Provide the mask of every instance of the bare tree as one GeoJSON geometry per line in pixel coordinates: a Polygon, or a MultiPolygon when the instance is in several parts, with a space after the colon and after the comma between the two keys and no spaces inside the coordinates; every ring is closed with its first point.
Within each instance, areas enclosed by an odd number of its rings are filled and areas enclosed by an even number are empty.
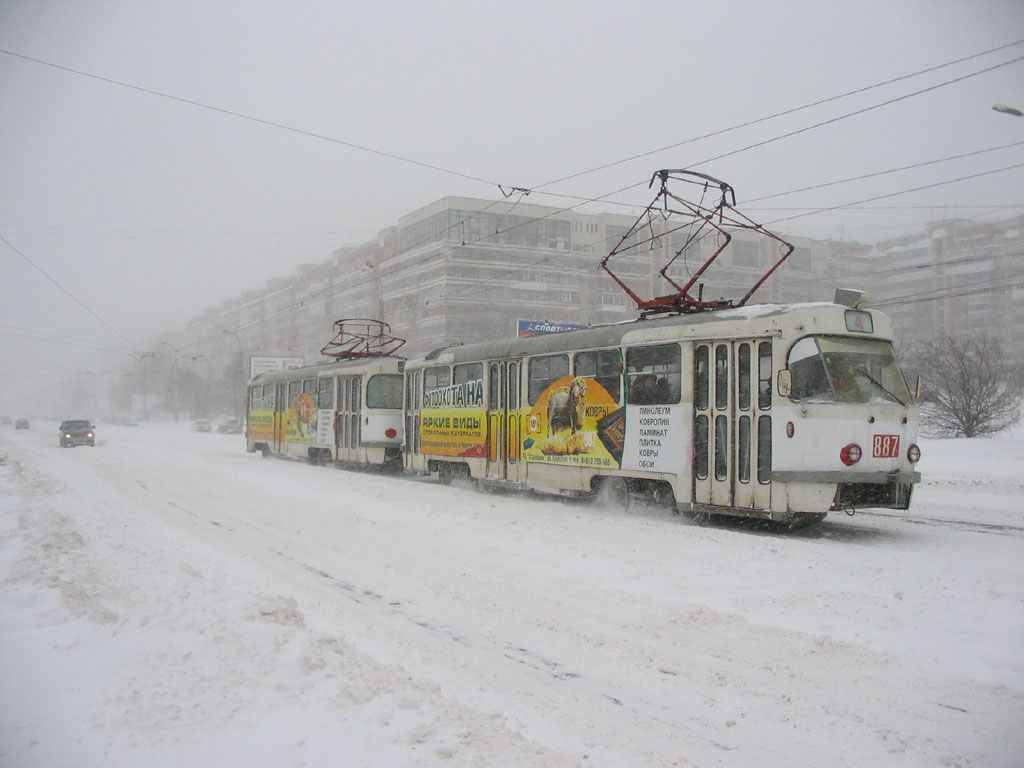
{"type": "Polygon", "coordinates": [[[999,433],[1015,425],[1021,419],[1021,408],[1024,397],[1024,366],[1007,355],[1000,340],[995,336],[984,334],[953,336],[942,334],[931,341],[918,344],[909,353],[909,368],[923,376],[928,401],[922,411],[922,426],[925,434],[937,437],[975,437],[999,433]]]}

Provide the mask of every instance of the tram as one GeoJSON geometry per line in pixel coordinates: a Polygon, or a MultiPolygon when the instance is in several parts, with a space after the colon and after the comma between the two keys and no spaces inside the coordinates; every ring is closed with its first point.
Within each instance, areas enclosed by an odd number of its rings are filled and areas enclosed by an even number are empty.
{"type": "Polygon", "coordinates": [[[829,511],[868,506],[907,509],[916,482],[918,408],[895,361],[891,320],[881,312],[865,308],[863,294],[838,290],[836,303],[751,306],[700,313],[656,316],[628,323],[499,342],[450,347],[406,362],[404,464],[409,473],[437,473],[443,483],[468,477],[487,487],[600,497],[621,507],[640,497],[671,506],[686,515],[725,514],[793,524],[820,521],[829,511]]]}
{"type": "Polygon", "coordinates": [[[403,370],[404,359],[392,355],[398,340],[384,333],[390,330],[385,324],[374,321],[341,320],[335,324],[338,334],[321,352],[336,359],[316,365],[259,374],[250,379],[247,390],[247,450],[252,453],[306,459],[315,464],[334,464],[373,469],[397,469],[401,467],[403,370]],[[353,331],[353,322],[359,322],[359,330],[353,331]]]}
{"type": "Polygon", "coordinates": [[[436,474],[444,484],[463,478],[479,487],[597,498],[622,509],[641,498],[691,516],[724,515],[759,519],[794,527],[823,519],[831,511],[873,507],[908,509],[917,473],[920,381],[913,397],[893,354],[893,326],[887,315],[867,307],[868,297],[858,291],[838,289],[832,303],[747,305],[749,299],[795,248],[736,210],[733,187],[705,173],[661,169],[650,182],[660,182],[655,198],[599,265],[638,304],[638,320],[519,339],[450,346],[407,361],[392,355],[403,344],[381,320],[338,320],[336,338],[321,351],[337,359],[319,366],[261,374],[249,382],[248,450],[346,465],[399,468],[414,475],[436,474]],[[739,300],[704,300],[702,282],[718,265],[736,234],[761,241],[753,251],[767,270],[739,300]],[[673,291],[646,299],[629,282],[636,269],[613,271],[612,261],[635,257],[645,264],[668,243],[672,254],[659,273],[673,291]],[[701,203],[688,202],[669,188],[681,184],[699,188],[701,203]],[[695,272],[686,265],[691,254],[711,252],[695,272]],[[703,202],[716,188],[719,198],[710,206],[703,202]],[[676,264],[690,274],[680,285],[676,264]]]}

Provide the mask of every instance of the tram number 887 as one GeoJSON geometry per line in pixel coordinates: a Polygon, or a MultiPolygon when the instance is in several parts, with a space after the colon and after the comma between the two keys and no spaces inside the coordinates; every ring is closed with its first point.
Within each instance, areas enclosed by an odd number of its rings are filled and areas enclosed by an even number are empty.
{"type": "Polygon", "coordinates": [[[899,456],[899,449],[900,439],[898,435],[874,435],[873,440],[873,457],[878,458],[895,458],[899,456]]]}

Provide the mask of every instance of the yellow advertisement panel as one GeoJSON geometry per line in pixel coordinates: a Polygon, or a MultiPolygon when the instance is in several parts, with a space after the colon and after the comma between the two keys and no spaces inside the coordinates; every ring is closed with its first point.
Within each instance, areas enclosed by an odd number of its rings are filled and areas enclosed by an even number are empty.
{"type": "Polygon", "coordinates": [[[432,409],[422,411],[420,425],[421,449],[424,454],[469,457],[483,457],[487,455],[486,434],[486,411],[482,408],[470,409],[432,409]]]}
{"type": "Polygon", "coordinates": [[[483,381],[478,379],[424,392],[424,408],[420,415],[421,450],[425,454],[466,457],[487,457],[487,415],[484,405],[483,381]]]}
{"type": "Polygon", "coordinates": [[[602,385],[592,378],[568,376],[556,380],[542,394],[527,415],[522,457],[526,462],[609,468],[618,468],[621,464],[625,431],[624,411],[602,385]]]}
{"type": "Polygon", "coordinates": [[[271,410],[252,410],[249,415],[249,421],[250,439],[254,441],[265,441],[270,442],[274,440],[274,412],[271,410]]]}

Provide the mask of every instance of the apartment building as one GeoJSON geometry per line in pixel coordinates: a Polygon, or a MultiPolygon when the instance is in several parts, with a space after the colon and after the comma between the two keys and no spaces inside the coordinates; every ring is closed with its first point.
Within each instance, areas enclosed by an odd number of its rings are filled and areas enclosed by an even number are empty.
{"type": "Polygon", "coordinates": [[[872,305],[891,314],[899,339],[908,343],[929,338],[938,332],[953,335],[977,332],[994,333],[1000,336],[1007,351],[1024,354],[1024,271],[1020,266],[1024,259],[1024,215],[995,222],[981,222],[959,219],[949,219],[931,223],[922,232],[878,243],[870,253],[856,258],[858,282],[873,295],[872,305]]]}

